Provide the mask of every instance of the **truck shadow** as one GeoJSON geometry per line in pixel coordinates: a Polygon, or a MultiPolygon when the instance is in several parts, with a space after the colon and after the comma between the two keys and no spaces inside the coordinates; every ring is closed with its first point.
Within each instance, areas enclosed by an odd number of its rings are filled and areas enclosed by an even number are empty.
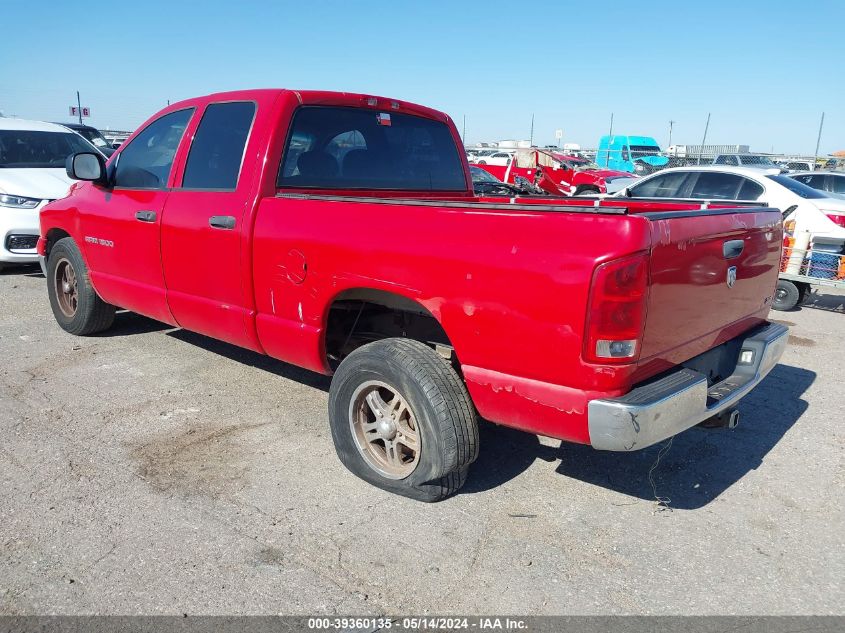
{"type": "Polygon", "coordinates": [[[649,472],[665,442],[637,452],[619,453],[598,451],[586,446],[562,442],[559,447],[543,446],[535,436],[487,424],[482,425],[481,453],[462,492],[467,493],[479,492],[497,487],[528,469],[535,460],[560,461],[555,472],[580,481],[612,490],[636,499],[654,501],[656,496],[670,500],[667,505],[676,509],[697,509],[707,505],[749,472],[760,466],[768,453],[792,427],[809,406],[802,396],[816,378],[815,372],[779,364],[763,382],[741,401],[739,407],[742,414],[740,425],[734,430],[713,430],[694,428],[675,437],[670,448],[661,458],[653,473],[654,488],[649,480],[649,472]]]}
{"type": "Polygon", "coordinates": [[[267,372],[286,379],[298,382],[304,385],[329,392],[330,377],[280,361],[269,356],[261,354],[215,339],[183,329],[172,329],[167,335],[192,345],[242,364],[267,372]]]}
{"type": "Polygon", "coordinates": [[[127,310],[118,310],[115,316],[115,320],[112,326],[108,329],[95,335],[97,337],[106,338],[130,336],[173,329],[173,326],[141,315],[127,310]]]}
{"type": "Polygon", "coordinates": [[[845,313],[845,295],[839,294],[828,294],[820,292],[813,292],[797,309],[803,309],[805,308],[832,312],[845,313]]]}
{"type": "Polygon", "coordinates": [[[127,310],[118,310],[113,326],[95,336],[104,338],[130,336],[155,332],[163,332],[167,335],[192,345],[242,364],[325,391],[329,388],[330,378],[243,348],[149,318],[127,310]]]}

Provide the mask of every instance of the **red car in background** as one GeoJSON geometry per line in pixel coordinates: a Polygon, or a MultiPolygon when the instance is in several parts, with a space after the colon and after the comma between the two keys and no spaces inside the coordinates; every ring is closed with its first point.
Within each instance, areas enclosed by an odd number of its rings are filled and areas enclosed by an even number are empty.
{"type": "Polygon", "coordinates": [[[571,156],[536,148],[517,149],[509,164],[505,166],[484,164],[476,164],[479,168],[483,169],[506,183],[515,184],[517,178],[524,178],[549,194],[566,196],[614,193],[631,184],[637,178],[630,173],[600,168],[594,163],[582,157],[571,156]]]}

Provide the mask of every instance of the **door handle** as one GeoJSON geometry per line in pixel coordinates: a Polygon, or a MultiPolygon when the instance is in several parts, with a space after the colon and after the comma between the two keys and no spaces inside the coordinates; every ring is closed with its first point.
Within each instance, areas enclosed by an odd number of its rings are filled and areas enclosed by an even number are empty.
{"type": "Polygon", "coordinates": [[[140,221],[145,222],[155,222],[157,215],[155,211],[147,210],[140,210],[135,212],[135,218],[140,221]]]}
{"type": "Polygon", "coordinates": [[[209,219],[209,225],[214,228],[224,229],[229,230],[234,229],[236,222],[235,216],[211,216],[209,219]]]}
{"type": "Polygon", "coordinates": [[[740,256],[744,248],[744,240],[728,240],[723,243],[723,255],[725,259],[732,259],[740,256]]]}

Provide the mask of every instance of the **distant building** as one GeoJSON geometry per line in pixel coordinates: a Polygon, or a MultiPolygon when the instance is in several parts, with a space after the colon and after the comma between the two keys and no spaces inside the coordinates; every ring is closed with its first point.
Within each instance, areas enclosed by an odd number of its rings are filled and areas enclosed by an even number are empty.
{"type": "Polygon", "coordinates": [[[750,152],[750,145],[709,145],[671,145],[667,150],[667,155],[682,158],[686,157],[709,156],[714,156],[720,154],[744,154],[750,152]]]}

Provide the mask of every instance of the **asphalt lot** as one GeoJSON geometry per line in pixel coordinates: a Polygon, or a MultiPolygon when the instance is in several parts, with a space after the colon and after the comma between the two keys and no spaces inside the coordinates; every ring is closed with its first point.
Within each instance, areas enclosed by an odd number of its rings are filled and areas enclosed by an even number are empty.
{"type": "Polygon", "coordinates": [[[431,506],[383,493],[348,474],[335,457],[326,420],[328,379],[128,313],[119,314],[113,330],[96,338],[76,338],[58,329],[49,310],[44,279],[35,268],[0,273],[0,434],[0,535],[0,614],[182,613],[397,614],[409,613],[610,614],[845,614],[845,467],[845,358],[845,293],[813,298],[815,306],[771,316],[791,326],[791,343],[780,366],[741,404],[742,422],[735,431],[695,429],[677,437],[654,471],[655,494],[669,499],[670,511],[659,507],[648,475],[659,447],[628,455],[607,454],[484,424],[480,456],[462,493],[431,506]]]}

